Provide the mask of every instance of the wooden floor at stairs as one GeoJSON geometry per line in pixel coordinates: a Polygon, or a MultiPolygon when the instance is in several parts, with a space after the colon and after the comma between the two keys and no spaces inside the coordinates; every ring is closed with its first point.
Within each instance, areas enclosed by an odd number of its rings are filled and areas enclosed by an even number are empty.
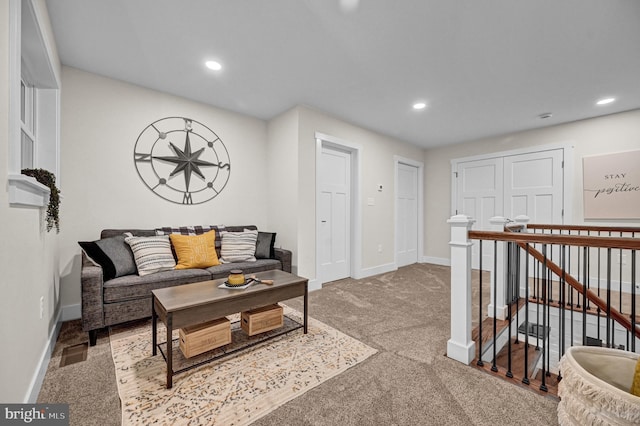
{"type": "MultiPolygon", "coordinates": [[[[479,335],[479,326],[472,331],[472,338],[476,343],[476,358],[472,361],[471,366],[486,372],[502,379],[544,395],[557,398],[557,389],[559,380],[556,374],[548,373],[545,380],[546,391],[542,390],[542,371],[537,372],[535,377],[529,377],[529,385],[522,382],[524,375],[524,351],[525,343],[521,340],[518,344],[512,338],[511,351],[511,372],[513,377],[507,377],[508,367],[508,344],[496,355],[496,362],[497,372],[492,371],[492,362],[483,361],[483,365],[479,366],[478,364],[480,345],[477,344],[479,335]]],[[[483,349],[491,345],[493,340],[493,318],[485,318],[482,322],[482,347],[483,349]]],[[[541,350],[536,350],[535,345],[530,343],[528,350],[528,363],[531,369],[535,366],[542,355],[541,350]]],[[[502,331],[507,328],[509,322],[506,320],[496,320],[496,332],[498,336],[502,331]]],[[[519,299],[517,309],[515,301],[512,305],[512,313],[524,305],[524,299],[519,299]]],[[[530,375],[534,371],[529,371],[530,375]]]]}

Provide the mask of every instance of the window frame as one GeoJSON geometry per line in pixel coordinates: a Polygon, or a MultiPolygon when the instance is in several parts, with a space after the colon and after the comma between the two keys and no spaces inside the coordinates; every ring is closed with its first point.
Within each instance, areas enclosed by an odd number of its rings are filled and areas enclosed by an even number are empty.
{"type": "Polygon", "coordinates": [[[33,178],[20,174],[25,165],[49,170],[55,175],[59,186],[59,174],[60,92],[59,63],[51,46],[53,41],[43,29],[43,22],[48,19],[46,11],[33,0],[9,0],[9,148],[8,169],[9,205],[13,207],[45,207],[48,203],[50,189],[33,178]],[[23,162],[23,134],[32,142],[28,161],[23,162]],[[23,51],[23,38],[28,40],[28,46],[23,51]]]}
{"type": "Polygon", "coordinates": [[[21,128],[20,147],[20,169],[34,168],[36,163],[37,154],[36,150],[38,145],[37,138],[36,118],[37,110],[37,89],[32,85],[23,77],[20,83],[21,87],[20,92],[20,124],[21,128]],[[31,144],[28,160],[25,152],[25,138],[29,140],[31,144]]]}

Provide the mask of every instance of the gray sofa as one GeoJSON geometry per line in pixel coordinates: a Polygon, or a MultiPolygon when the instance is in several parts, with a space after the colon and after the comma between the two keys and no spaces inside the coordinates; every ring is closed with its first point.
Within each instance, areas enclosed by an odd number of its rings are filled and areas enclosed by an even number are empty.
{"type": "MultiPolygon", "coordinates": [[[[82,329],[88,332],[91,347],[96,344],[97,332],[105,327],[151,316],[151,290],[226,277],[231,269],[241,269],[247,274],[276,269],[291,272],[292,251],[273,247],[270,258],[261,258],[253,262],[230,263],[217,265],[206,269],[190,269],[163,271],[142,276],[135,274],[116,277],[105,281],[103,277],[103,269],[88,257],[83,250],[82,256],[81,277],[82,305],[82,329]]],[[[136,236],[156,236],[156,229],[106,229],[101,232],[101,239],[123,235],[126,231],[136,236]]],[[[248,229],[257,230],[254,225],[248,226],[225,226],[224,231],[239,232],[248,229]]],[[[216,231],[216,249],[220,258],[221,237],[216,231]]]]}

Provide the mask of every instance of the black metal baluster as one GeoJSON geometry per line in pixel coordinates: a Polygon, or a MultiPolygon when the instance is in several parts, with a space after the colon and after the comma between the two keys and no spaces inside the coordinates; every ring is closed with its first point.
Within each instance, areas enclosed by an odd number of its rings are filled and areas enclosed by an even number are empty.
{"type": "MultiPolygon", "coordinates": [[[[560,361],[565,352],[565,334],[566,330],[565,321],[565,317],[566,309],[564,304],[565,300],[566,272],[565,268],[566,258],[565,246],[561,244],[560,251],[560,262],[562,271],[560,279],[560,291],[558,308],[559,324],[558,328],[559,332],[559,353],[558,360],[560,361]]],[[[558,382],[562,379],[561,371],[559,369],[558,374],[558,382]]]]}
{"type": "Polygon", "coordinates": [[[530,382],[528,376],[529,369],[528,366],[529,330],[529,311],[528,307],[529,303],[529,280],[528,276],[529,270],[529,243],[526,243],[526,250],[525,254],[526,258],[525,271],[525,275],[527,282],[525,289],[525,333],[524,356],[524,376],[522,380],[522,383],[529,385],[530,382]]]}
{"type": "MultiPolygon", "coordinates": [[[[585,275],[584,273],[587,291],[590,287],[590,265],[591,267],[590,258],[590,249],[586,247],[587,251],[587,252],[585,256],[585,275]]],[[[586,292],[585,294],[585,298],[584,299],[587,306],[587,310],[591,309],[590,308],[590,301],[586,296],[586,292]]],[[[591,236],[591,231],[588,231],[586,235],[591,236]]]]}
{"type": "Polygon", "coordinates": [[[479,326],[478,349],[478,357],[477,366],[483,366],[482,355],[482,348],[483,334],[482,330],[483,316],[483,301],[482,297],[483,287],[482,288],[483,280],[483,274],[482,263],[483,253],[482,246],[483,240],[479,240],[479,326]]]}
{"type": "Polygon", "coordinates": [[[606,326],[606,343],[607,347],[613,347],[613,344],[611,338],[610,326],[611,322],[611,305],[610,307],[611,299],[611,255],[612,249],[608,247],[607,252],[607,294],[606,292],[607,300],[607,304],[606,319],[607,317],[606,326]]]}
{"type": "MultiPolygon", "coordinates": [[[[569,346],[573,346],[574,342],[574,305],[573,301],[574,295],[574,291],[573,287],[569,286],[568,288],[570,293],[569,292],[569,297],[570,303],[569,301],[570,311],[570,342],[569,346]]],[[[568,248],[568,261],[570,265],[571,259],[571,245],[568,248]]],[[[571,274],[571,270],[569,268],[569,274],[571,274]]]]}
{"type": "MultiPolygon", "coordinates": [[[[548,289],[547,296],[548,302],[546,303],[547,309],[547,323],[550,329],[551,325],[551,303],[553,303],[552,290],[552,285],[553,277],[551,268],[547,268],[547,285],[548,289]]],[[[545,327],[545,337],[547,341],[544,347],[548,353],[546,358],[547,362],[546,374],[549,378],[550,374],[550,363],[551,359],[550,346],[550,330],[548,335],[545,327]]],[[[553,244],[550,244],[550,248],[551,258],[553,255],[553,244]]]]}
{"type": "Polygon", "coordinates": [[[631,292],[632,296],[631,303],[631,321],[632,327],[631,346],[631,351],[634,352],[636,351],[636,338],[635,334],[636,328],[636,250],[632,250],[631,255],[631,273],[632,277],[631,286],[631,292]]]}
{"type": "MultiPolygon", "coordinates": [[[[581,258],[580,254],[579,247],[576,247],[577,256],[577,281],[581,283],[581,276],[580,278],[581,268],[581,258]]],[[[577,303],[576,308],[581,308],[580,301],[580,292],[577,292],[577,303]]],[[[577,235],[579,236],[581,235],[579,229],[577,235]]]]}
{"type": "Polygon", "coordinates": [[[542,301],[541,290],[541,271],[542,265],[538,262],[534,273],[535,277],[535,286],[537,295],[536,300],[537,301],[536,308],[536,345],[535,349],[540,351],[539,342],[539,335],[540,313],[540,303],[545,303],[542,301]]]}
{"type": "MultiPolygon", "coordinates": [[[[568,248],[567,267],[568,272],[569,270],[569,275],[571,275],[571,246],[569,246],[568,248]]],[[[568,305],[572,307],[573,309],[573,291],[571,287],[569,287],[570,295],[568,305]]],[[[567,235],[571,235],[571,231],[569,231],[567,235]]],[[[573,322],[573,318],[571,315],[571,319],[573,322]]],[[[573,346],[573,342],[572,340],[572,344],[573,346]]]]}
{"type": "Polygon", "coordinates": [[[547,257],[546,253],[547,245],[544,243],[542,247],[543,251],[543,262],[542,266],[543,286],[543,294],[542,296],[545,301],[543,304],[543,344],[542,357],[543,355],[542,364],[542,380],[539,390],[546,392],[548,391],[546,384],[546,347],[548,344],[546,337],[547,333],[547,329],[546,304],[547,295],[545,294],[547,290],[546,279],[547,257]]]}
{"type": "Polygon", "coordinates": [[[585,301],[587,300],[587,290],[588,282],[587,273],[588,267],[587,260],[588,248],[586,245],[583,249],[584,262],[583,263],[585,281],[583,284],[583,291],[582,322],[583,320],[582,329],[582,333],[583,337],[582,339],[583,345],[586,345],[587,337],[587,318],[586,314],[587,310],[587,305],[585,301]]]}
{"type": "MultiPolygon", "coordinates": [[[[584,269],[585,273],[584,278],[587,283],[587,290],[591,289],[591,249],[587,247],[587,253],[584,260],[586,267],[584,269]]],[[[591,302],[585,293],[585,302],[587,306],[587,310],[591,310],[591,302]]],[[[588,235],[591,235],[590,231],[588,235]]]]}
{"type": "MultiPolygon", "coordinates": [[[[623,311],[622,302],[622,275],[623,270],[622,266],[623,262],[622,263],[623,255],[623,250],[621,247],[619,254],[619,311],[622,315],[623,311]]],[[[621,239],[623,237],[623,233],[621,230],[620,235],[621,239]]]]}
{"type": "Polygon", "coordinates": [[[566,310],[565,306],[566,298],[566,246],[562,244],[561,249],[561,267],[562,271],[560,279],[561,283],[561,290],[559,306],[559,315],[560,319],[559,321],[560,343],[560,349],[559,354],[560,358],[564,355],[565,349],[565,336],[566,326],[565,322],[566,316],[566,310]]]}
{"type": "MultiPolygon", "coordinates": [[[[521,261],[520,250],[518,244],[514,244],[514,254],[516,258],[516,264],[515,262],[516,267],[515,280],[515,293],[514,297],[516,305],[516,327],[520,326],[519,325],[519,304],[520,288],[519,284],[520,274],[520,259],[521,261]]],[[[519,344],[519,334],[520,333],[516,332],[515,344],[519,344]]]]}
{"type": "MultiPolygon", "coordinates": [[[[600,298],[601,278],[601,249],[599,246],[597,250],[598,255],[597,266],[597,292],[598,298],[600,298]]],[[[596,318],[597,324],[597,339],[600,340],[601,338],[601,327],[600,322],[601,312],[601,308],[597,305],[597,314],[596,318]]],[[[602,235],[600,231],[598,231],[598,236],[602,235]]]]}
{"type": "Polygon", "coordinates": [[[493,306],[493,359],[492,364],[491,371],[496,372],[498,371],[496,364],[496,360],[497,332],[497,323],[496,325],[497,317],[497,254],[497,239],[494,242],[494,258],[493,273],[494,277],[493,306]]]}
{"type": "Polygon", "coordinates": [[[512,259],[511,250],[512,252],[513,243],[507,243],[507,262],[509,270],[507,275],[508,277],[507,290],[508,312],[508,364],[507,368],[506,377],[513,378],[513,375],[511,369],[512,357],[511,336],[512,328],[511,330],[512,318],[512,278],[511,280],[512,259]]]}

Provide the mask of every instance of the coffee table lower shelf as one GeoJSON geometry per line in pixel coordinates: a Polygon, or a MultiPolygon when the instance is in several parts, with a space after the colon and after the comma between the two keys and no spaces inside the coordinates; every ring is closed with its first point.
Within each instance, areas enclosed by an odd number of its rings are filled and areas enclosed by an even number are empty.
{"type": "MultiPolygon", "coordinates": [[[[302,329],[304,325],[284,314],[283,319],[283,326],[277,329],[252,336],[248,336],[241,328],[239,320],[231,322],[231,331],[232,339],[231,343],[193,357],[186,358],[179,347],[179,339],[173,339],[172,344],[172,357],[173,361],[172,376],[182,373],[222,358],[241,352],[297,330],[302,329]]],[[[167,361],[166,346],[166,342],[156,344],[165,361],[167,361]]]]}

